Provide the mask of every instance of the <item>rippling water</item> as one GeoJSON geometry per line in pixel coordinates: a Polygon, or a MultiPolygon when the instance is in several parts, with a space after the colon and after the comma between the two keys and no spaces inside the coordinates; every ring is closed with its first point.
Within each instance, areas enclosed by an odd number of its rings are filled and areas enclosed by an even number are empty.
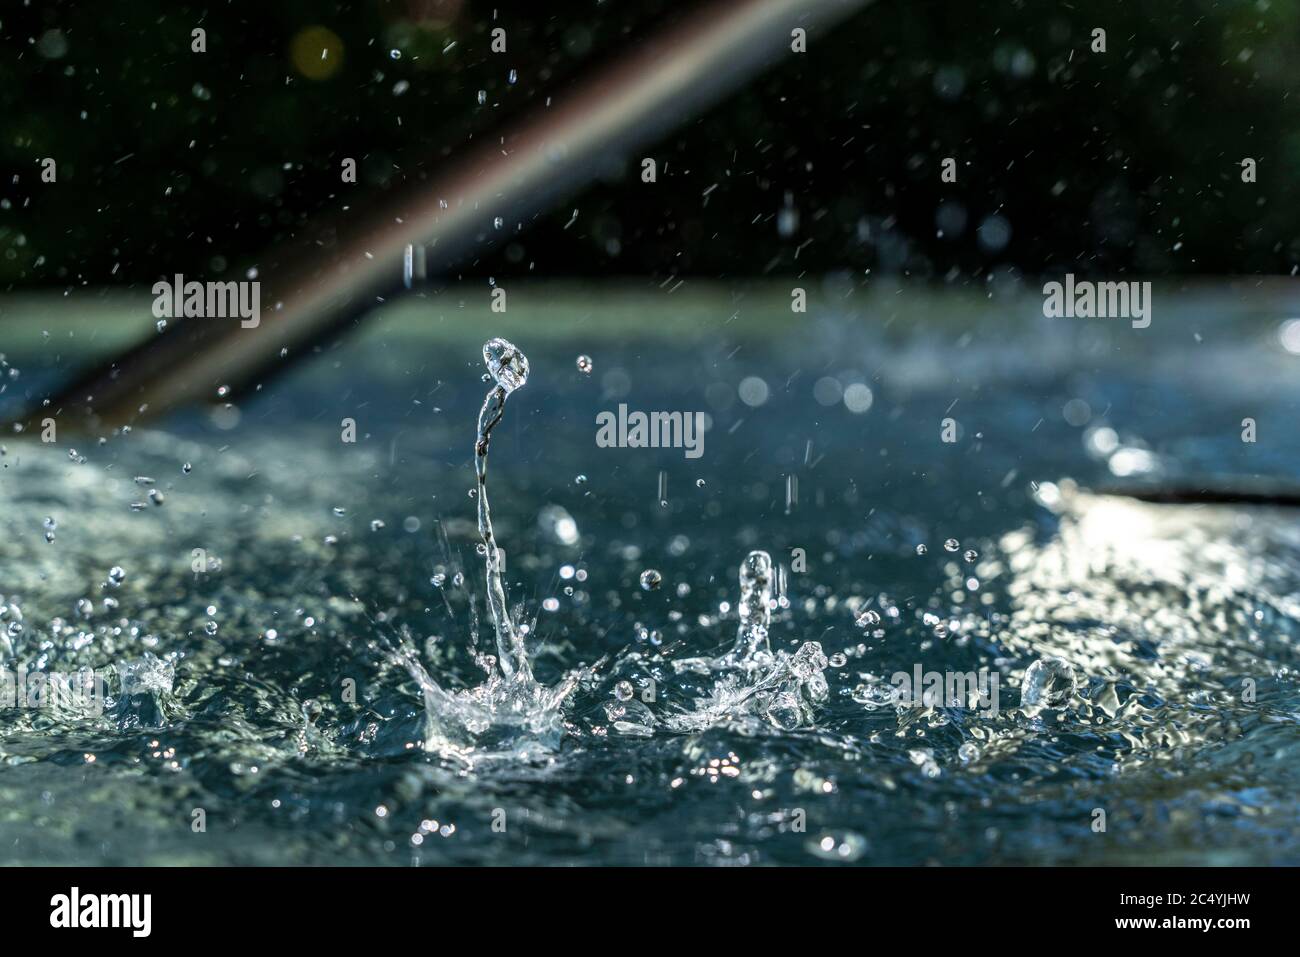
{"type": "MultiPolygon", "coordinates": [[[[781,299],[681,292],[621,306],[562,294],[495,327],[423,298],[393,307],[370,329],[234,408],[188,414],[120,435],[6,441],[0,479],[0,652],[8,668],[103,672],[111,695],[102,713],[0,708],[0,844],[9,863],[1261,863],[1298,863],[1296,642],[1300,637],[1300,515],[1281,508],[1157,505],[1095,492],[1113,480],[1292,478],[1300,465],[1300,357],[1284,348],[1285,310],[1249,293],[1170,296],[1147,331],[1103,321],[1034,319],[1035,299],[1012,303],[906,293],[782,316],[781,299]],[[546,700],[501,694],[475,516],[473,455],[484,335],[505,334],[528,353],[532,370],[492,437],[491,499],[510,610],[546,700]],[[704,450],[597,448],[595,415],[618,408],[708,413],[704,450]],[[740,565],[756,550],[773,560],[768,664],[725,662],[742,629],[740,565]],[[996,710],[943,700],[902,707],[892,676],[913,671],[997,676],[996,710]],[[1075,691],[1022,708],[1021,681],[1038,659],[1060,659],[1075,691]],[[825,694],[792,677],[808,642],[821,646],[825,694]],[[341,442],[342,419],[356,419],[357,442],[341,442]],[[1258,442],[1242,442],[1243,418],[1257,422],[1258,442]]],[[[20,372],[0,400],[35,392],[69,370],[58,335],[5,344],[6,361],[20,372]]]]}

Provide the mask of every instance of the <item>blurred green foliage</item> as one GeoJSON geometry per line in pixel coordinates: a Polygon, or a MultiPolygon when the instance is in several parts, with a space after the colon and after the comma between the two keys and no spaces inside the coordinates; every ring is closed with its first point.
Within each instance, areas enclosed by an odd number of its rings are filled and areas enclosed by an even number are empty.
{"type": "MultiPolygon", "coordinates": [[[[643,185],[635,158],[613,158],[604,178],[466,270],[474,275],[624,273],[653,277],[849,271],[858,276],[896,273],[977,284],[1005,272],[1290,273],[1300,257],[1295,220],[1300,133],[1294,90],[1300,15],[1294,2],[1107,0],[1086,4],[881,0],[654,148],[660,182],[643,185]],[[940,162],[949,155],[959,162],[956,184],[940,182],[940,162]],[[1258,160],[1258,183],[1241,182],[1243,157],[1258,160]],[[1095,27],[1107,30],[1107,53],[1089,50],[1095,27]]],[[[364,205],[402,173],[423,172],[512,117],[537,109],[591,66],[691,8],[669,0],[539,3],[522,0],[399,0],[176,3],[172,0],[8,4],[0,13],[0,289],[145,284],[175,272],[210,278],[234,275],[323,212],[364,205]],[[359,158],[361,183],[344,187],[337,172],[342,156],[359,158]],[[493,26],[508,30],[508,53],[489,52],[493,26]],[[57,183],[40,182],[40,159],[57,160],[57,183]],[[206,29],[207,53],[191,53],[191,30],[206,29]]]]}

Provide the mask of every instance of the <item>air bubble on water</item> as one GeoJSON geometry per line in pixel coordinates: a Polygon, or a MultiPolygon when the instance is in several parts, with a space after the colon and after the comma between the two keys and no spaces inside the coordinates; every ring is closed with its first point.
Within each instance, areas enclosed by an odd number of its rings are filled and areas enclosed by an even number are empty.
{"type": "Polygon", "coordinates": [[[126,574],[123,568],[119,566],[112,566],[108,573],[108,583],[113,587],[119,586],[125,578],[126,574]]]}
{"type": "Polygon", "coordinates": [[[918,544],[915,549],[916,554],[919,556],[924,556],[928,550],[925,544],[918,544]]]}
{"type": "Polygon", "coordinates": [[[697,488],[704,488],[706,485],[706,481],[702,478],[698,478],[695,483],[697,488]]]}
{"type": "Polygon", "coordinates": [[[589,480],[585,474],[580,474],[575,477],[575,483],[580,485],[584,484],[589,480]]]}
{"type": "Polygon", "coordinates": [[[593,361],[590,356],[583,354],[577,357],[576,364],[578,371],[588,376],[593,370],[594,366],[593,361]]]}
{"type": "Polygon", "coordinates": [[[192,472],[193,467],[191,463],[187,462],[182,465],[182,473],[188,474],[192,472]]]}
{"type": "Polygon", "coordinates": [[[652,591],[660,587],[662,580],[662,575],[658,570],[651,568],[643,571],[640,575],[640,585],[643,590],[648,591],[652,591]]]}
{"type": "Polygon", "coordinates": [[[217,622],[209,620],[205,623],[204,628],[205,631],[209,636],[217,634],[219,627],[217,622]]]}
{"type": "Polygon", "coordinates": [[[380,519],[373,519],[370,523],[370,528],[372,532],[378,531],[385,528],[385,522],[380,519]]]}
{"type": "Polygon", "coordinates": [[[614,696],[617,700],[625,702],[631,700],[634,695],[634,688],[630,681],[622,680],[615,685],[613,692],[614,696]]]}
{"type": "Polygon", "coordinates": [[[964,763],[970,763],[978,759],[981,754],[979,747],[973,743],[968,741],[962,744],[958,749],[958,757],[964,763]]]}
{"type": "Polygon", "coordinates": [[[978,552],[974,549],[970,549],[963,553],[964,560],[968,563],[973,563],[979,558],[978,552]]]}
{"type": "Polygon", "coordinates": [[[945,550],[949,552],[955,552],[959,550],[960,546],[960,542],[954,538],[949,538],[944,543],[945,550]]]}
{"type": "Polygon", "coordinates": [[[1033,708],[1052,707],[1063,704],[1073,696],[1077,687],[1077,680],[1073,667],[1064,659],[1053,656],[1045,656],[1032,663],[1026,671],[1021,687],[1021,707],[1033,708]]]}
{"type": "Polygon", "coordinates": [[[389,55],[392,60],[397,60],[401,59],[402,55],[401,50],[394,48],[389,50],[389,55]]]}

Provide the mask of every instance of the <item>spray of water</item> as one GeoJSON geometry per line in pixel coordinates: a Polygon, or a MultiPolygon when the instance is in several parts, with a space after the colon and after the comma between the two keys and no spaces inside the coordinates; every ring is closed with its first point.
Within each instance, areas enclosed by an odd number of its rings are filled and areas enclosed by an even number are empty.
{"type": "Polygon", "coordinates": [[[496,637],[499,664],[506,679],[532,681],[532,675],[522,636],[510,617],[500,565],[500,556],[493,532],[487,490],[487,463],[491,431],[503,417],[506,399],[512,392],[526,384],[529,371],[528,360],[518,348],[504,339],[494,338],[483,345],[483,356],[493,382],[480,411],[475,449],[475,464],[477,479],[477,513],[478,529],[485,548],[486,580],[488,606],[496,637]]]}

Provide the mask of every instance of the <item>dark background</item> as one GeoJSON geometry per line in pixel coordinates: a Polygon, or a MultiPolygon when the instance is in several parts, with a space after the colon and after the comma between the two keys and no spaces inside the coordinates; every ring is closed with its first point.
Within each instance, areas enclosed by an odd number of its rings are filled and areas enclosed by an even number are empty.
{"type": "MultiPolygon", "coordinates": [[[[733,276],[852,270],[972,283],[999,273],[1290,274],[1297,261],[1296,114],[1297,6],[1281,0],[1051,3],[880,0],[653,149],[661,176],[652,188],[641,183],[638,163],[613,164],[604,178],[473,266],[474,274],[540,276],[602,274],[733,276]],[[959,183],[940,183],[942,157],[959,159],[959,183]],[[1240,160],[1258,160],[1258,183],[1241,183],[1240,160]],[[1106,28],[1108,52],[1089,51],[1091,29],[1106,28]]],[[[0,290],[146,284],[171,273],[232,278],[268,246],[290,239],[310,218],[383,192],[396,167],[428,166],[543,102],[592,65],[692,8],[684,1],[404,0],[177,3],[173,0],[10,3],[0,11],[0,290]],[[328,62],[301,54],[295,59],[294,40],[313,26],[333,31],[328,62]],[[344,155],[360,159],[360,184],[343,187],[337,172],[344,155]],[[489,31],[497,24],[509,30],[508,54],[489,52],[489,31]],[[41,184],[39,159],[58,160],[58,183],[41,184]],[[207,29],[208,53],[190,53],[190,30],[207,29]]]]}

